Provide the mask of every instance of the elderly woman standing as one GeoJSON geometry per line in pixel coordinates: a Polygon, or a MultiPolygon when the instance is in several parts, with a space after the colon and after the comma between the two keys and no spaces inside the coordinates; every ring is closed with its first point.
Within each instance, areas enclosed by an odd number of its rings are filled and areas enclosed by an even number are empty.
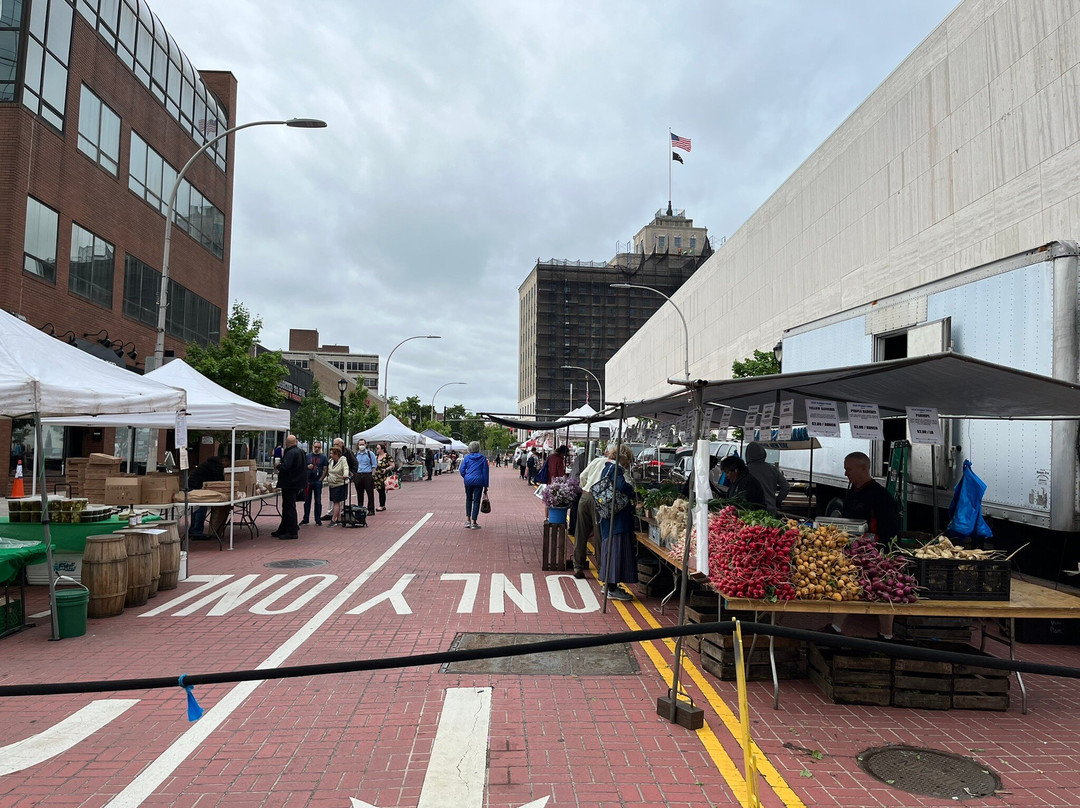
{"type": "Polygon", "coordinates": [[[474,441],[469,444],[469,452],[462,461],[459,471],[464,480],[466,499],[466,508],[467,516],[466,529],[480,529],[477,522],[482,498],[487,492],[489,484],[489,466],[486,457],[479,452],[480,446],[479,441],[474,441]]]}
{"type": "MultiPolygon", "coordinates": [[[[628,501],[622,509],[614,512],[615,502],[613,497],[612,508],[613,512],[608,519],[599,519],[600,532],[602,541],[600,549],[600,577],[604,584],[603,592],[607,598],[625,601],[633,600],[633,596],[619,585],[637,582],[636,545],[634,534],[634,487],[627,478],[627,473],[633,461],[633,453],[628,445],[619,445],[617,463],[607,463],[600,476],[600,480],[609,480],[613,483],[615,492],[624,494],[628,501]]],[[[592,490],[596,492],[595,484],[592,490]]]]}
{"type": "Polygon", "coordinates": [[[335,445],[331,449],[330,459],[326,472],[326,483],[330,492],[330,501],[332,505],[332,514],[330,527],[342,525],[342,511],[347,492],[347,479],[348,467],[347,460],[343,455],[341,447],[335,445]]]}

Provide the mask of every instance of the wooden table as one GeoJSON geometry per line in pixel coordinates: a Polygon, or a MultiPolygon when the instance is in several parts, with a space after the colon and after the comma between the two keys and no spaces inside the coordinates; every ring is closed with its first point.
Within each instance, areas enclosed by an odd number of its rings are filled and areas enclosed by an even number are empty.
{"type": "MultiPolygon", "coordinates": [[[[661,599],[660,610],[662,615],[667,602],[679,591],[679,580],[682,570],[681,560],[672,559],[667,549],[661,547],[649,538],[647,533],[636,532],[636,538],[641,547],[656,555],[661,563],[669,566],[676,572],[674,589],[661,599]]],[[[688,576],[690,582],[703,585],[708,584],[708,577],[700,571],[691,571],[688,576]]],[[[659,570],[646,584],[647,587],[660,574],[659,570]]]]}
{"type": "MultiPolygon", "coordinates": [[[[1015,660],[1016,633],[1014,621],[1018,618],[1040,618],[1073,619],[1080,618],[1080,597],[1015,578],[1011,582],[1010,600],[1006,601],[919,600],[909,604],[897,604],[857,601],[835,601],[799,600],[772,602],[744,599],[722,599],[726,609],[734,611],[752,611],[756,613],[768,613],[773,624],[777,624],[777,614],[883,614],[915,616],[971,617],[981,619],[1008,619],[1010,628],[1009,637],[1010,659],[1015,660]]],[[[769,649],[774,688],[774,708],[779,708],[779,683],[776,672],[774,653],[774,637],[769,636],[769,649]]],[[[1021,692],[1022,713],[1027,714],[1027,696],[1022,674],[1015,672],[1021,692]]],[[[983,624],[981,631],[983,639],[999,639],[987,633],[983,624]]]]}

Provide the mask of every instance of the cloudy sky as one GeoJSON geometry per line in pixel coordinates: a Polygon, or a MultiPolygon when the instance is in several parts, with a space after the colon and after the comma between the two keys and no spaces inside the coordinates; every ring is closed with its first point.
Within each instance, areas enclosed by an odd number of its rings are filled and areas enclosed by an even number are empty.
{"type": "Polygon", "coordinates": [[[390,395],[428,399],[445,382],[466,381],[439,394],[439,406],[460,402],[473,411],[517,411],[517,288],[539,258],[607,260],[668,202],[668,129],[693,141],[693,150],[674,170],[673,202],[717,240],[733,232],[953,9],[954,0],[904,0],[898,4],[860,0],[709,0],[702,2],[482,0],[371,2],[364,0],[155,0],[151,5],[198,69],[231,70],[239,82],[237,121],[319,116],[330,124],[324,131],[261,127],[237,134],[230,293],[264,319],[263,343],[285,349],[290,327],[318,328],[322,340],[383,356],[408,335],[434,333],[443,339],[410,342],[396,353],[390,366],[390,395]]]}

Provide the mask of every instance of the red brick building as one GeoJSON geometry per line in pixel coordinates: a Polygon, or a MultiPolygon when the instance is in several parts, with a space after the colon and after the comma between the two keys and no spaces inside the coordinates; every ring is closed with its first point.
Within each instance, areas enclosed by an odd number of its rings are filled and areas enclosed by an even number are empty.
{"type": "MultiPolygon", "coordinates": [[[[145,359],[153,354],[168,197],[179,170],[199,148],[235,123],[236,81],[230,72],[197,71],[143,0],[16,0],[0,5],[0,237],[0,306],[58,337],[141,373],[145,359]]],[[[185,344],[219,340],[227,318],[233,172],[231,135],[216,144],[188,170],[178,192],[171,250],[165,353],[183,356],[185,344]]],[[[115,450],[111,430],[57,430],[46,438],[47,464],[58,471],[64,456],[115,450]]],[[[0,495],[9,491],[9,475],[19,455],[29,458],[28,438],[20,422],[0,421],[0,495]]]]}

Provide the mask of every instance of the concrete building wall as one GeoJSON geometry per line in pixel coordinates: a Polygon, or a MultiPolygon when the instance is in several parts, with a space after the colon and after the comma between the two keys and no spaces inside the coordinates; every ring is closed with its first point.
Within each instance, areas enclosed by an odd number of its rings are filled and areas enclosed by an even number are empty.
{"type": "MultiPolygon", "coordinates": [[[[691,375],[698,378],[728,378],[733,361],[772,347],[787,328],[888,295],[1054,240],[1080,237],[1080,110],[1080,3],[1075,0],[964,0],[925,40],[672,297],[689,322],[691,375]]],[[[678,315],[663,306],[606,365],[609,401],[631,400],[670,392],[665,380],[681,371],[683,334],[678,315]]]]}

